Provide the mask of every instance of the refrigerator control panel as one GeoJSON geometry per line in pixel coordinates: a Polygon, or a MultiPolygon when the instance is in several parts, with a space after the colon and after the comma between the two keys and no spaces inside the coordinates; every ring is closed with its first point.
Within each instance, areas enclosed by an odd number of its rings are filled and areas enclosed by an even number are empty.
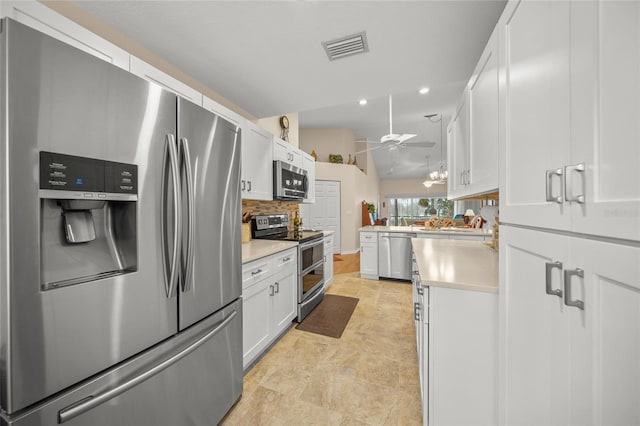
{"type": "Polygon", "coordinates": [[[40,189],[46,189],[72,191],[99,192],[132,194],[137,195],[137,165],[113,162],[63,154],[40,151],[40,189]]]}

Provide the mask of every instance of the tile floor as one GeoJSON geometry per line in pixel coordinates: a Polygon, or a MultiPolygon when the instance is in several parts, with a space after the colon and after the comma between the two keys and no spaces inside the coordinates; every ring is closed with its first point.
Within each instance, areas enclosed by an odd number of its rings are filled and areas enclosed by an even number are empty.
{"type": "Polygon", "coordinates": [[[350,321],[341,338],[337,339],[301,331],[291,328],[283,337],[245,376],[243,396],[221,423],[225,425],[422,425],[421,405],[412,310],[411,285],[403,283],[366,280],[360,279],[358,272],[348,272],[335,275],[328,293],[360,298],[358,304],[350,321]]]}

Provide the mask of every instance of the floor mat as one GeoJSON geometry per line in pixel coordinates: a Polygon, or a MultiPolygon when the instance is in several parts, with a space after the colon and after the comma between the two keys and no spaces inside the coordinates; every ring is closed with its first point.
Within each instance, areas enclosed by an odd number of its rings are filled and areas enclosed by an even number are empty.
{"type": "Polygon", "coordinates": [[[302,331],[310,332],[335,338],[340,338],[350,319],[357,304],[360,299],[355,298],[330,294],[325,294],[321,302],[296,328],[302,331]]]}

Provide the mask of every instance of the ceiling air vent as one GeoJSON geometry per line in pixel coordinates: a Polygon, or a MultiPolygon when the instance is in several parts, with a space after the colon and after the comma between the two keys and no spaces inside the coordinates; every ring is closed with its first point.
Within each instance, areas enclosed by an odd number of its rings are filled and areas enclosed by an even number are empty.
{"type": "Polygon", "coordinates": [[[328,56],[329,60],[333,60],[338,59],[352,55],[368,52],[369,51],[365,31],[359,33],[324,42],[322,44],[328,56]]]}

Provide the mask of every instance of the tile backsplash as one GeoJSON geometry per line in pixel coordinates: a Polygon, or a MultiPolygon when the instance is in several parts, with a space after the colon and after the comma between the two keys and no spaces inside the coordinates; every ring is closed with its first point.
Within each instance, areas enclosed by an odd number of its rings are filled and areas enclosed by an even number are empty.
{"type": "Polygon", "coordinates": [[[242,200],[242,212],[251,212],[252,216],[267,214],[289,214],[290,219],[292,220],[295,214],[295,212],[299,210],[299,204],[294,202],[287,202],[275,200],[273,201],[243,200],[242,200]]]}

